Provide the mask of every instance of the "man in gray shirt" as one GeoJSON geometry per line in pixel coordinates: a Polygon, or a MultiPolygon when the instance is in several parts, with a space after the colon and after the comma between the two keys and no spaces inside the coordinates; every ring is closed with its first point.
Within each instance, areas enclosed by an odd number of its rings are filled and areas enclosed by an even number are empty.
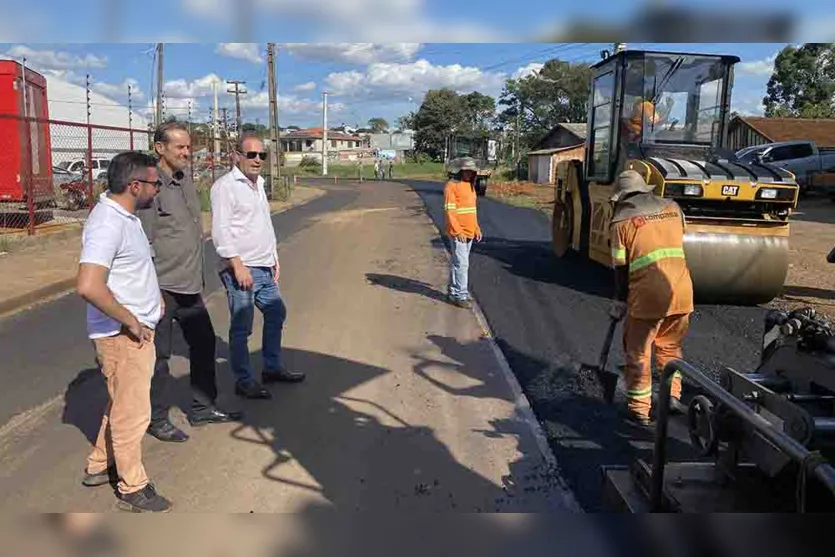
{"type": "Polygon", "coordinates": [[[155,150],[160,159],[158,170],[161,187],[152,207],[137,213],[151,245],[156,269],[165,304],[165,311],[157,327],[155,336],[156,360],[151,391],[152,415],[148,432],[159,440],[174,442],[185,442],[189,436],[170,422],[168,407],[165,402],[165,386],[170,376],[169,361],[172,352],[173,322],[177,320],[189,349],[190,376],[193,398],[191,410],[188,414],[189,423],[194,426],[240,420],[240,413],[223,412],[214,405],[217,397],[215,354],[215,332],[201,294],[204,287],[204,246],[201,204],[189,170],[191,142],[187,127],[183,123],[172,122],[161,125],[155,132],[154,141],[155,150]]]}

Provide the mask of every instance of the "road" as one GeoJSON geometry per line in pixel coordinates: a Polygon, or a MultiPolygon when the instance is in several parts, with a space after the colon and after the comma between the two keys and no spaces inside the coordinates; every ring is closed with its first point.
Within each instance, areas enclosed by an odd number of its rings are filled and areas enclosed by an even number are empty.
{"type": "MultiPolygon", "coordinates": [[[[282,291],[290,311],[285,336],[285,363],[308,374],[305,384],[273,387],[273,401],[242,401],[229,396],[233,387],[226,363],[228,316],[225,295],[212,271],[207,273],[207,304],[217,332],[221,405],[245,411],[242,423],[209,426],[192,432],[192,438],[184,445],[167,444],[145,437],[145,465],[160,491],[170,497],[179,511],[316,513],[318,509],[450,511],[550,511],[577,508],[572,496],[543,454],[524,406],[519,405],[508,377],[473,313],[443,302],[448,264],[434,227],[417,195],[398,183],[369,183],[361,185],[329,186],[326,196],[275,216],[282,268],[282,291]]],[[[107,397],[84,331],[84,307],[73,294],[0,322],[0,351],[3,355],[0,430],[0,509],[11,511],[110,511],[116,502],[109,488],[83,489],[78,482],[107,397]]],[[[186,350],[179,340],[172,360],[174,421],[188,430],[181,411],[189,403],[186,350]]],[[[253,362],[260,365],[256,343],[252,342],[253,362]]],[[[260,315],[251,338],[260,339],[260,315]]],[[[208,269],[217,261],[210,252],[208,269]]]]}
{"type": "MultiPolygon", "coordinates": [[[[600,509],[601,465],[630,463],[635,456],[649,457],[652,438],[636,433],[619,419],[612,407],[601,403],[597,383],[580,365],[596,363],[608,324],[607,308],[611,293],[611,278],[606,268],[589,262],[555,259],[551,250],[549,217],[538,211],[510,206],[488,198],[479,198],[478,215],[485,239],[474,247],[470,267],[471,290],[483,310],[501,348],[520,383],[546,433],[563,475],[584,509],[591,511],[600,509]]],[[[699,306],[693,314],[691,328],[684,345],[685,359],[713,375],[724,365],[743,370],[755,365],[759,357],[764,310],[757,307],[699,306]]],[[[436,182],[406,181],[424,201],[436,226],[443,228],[442,185],[436,182]]],[[[613,346],[609,367],[623,361],[621,347],[613,346]]],[[[681,435],[671,448],[682,456],[689,453],[681,435]]]]}

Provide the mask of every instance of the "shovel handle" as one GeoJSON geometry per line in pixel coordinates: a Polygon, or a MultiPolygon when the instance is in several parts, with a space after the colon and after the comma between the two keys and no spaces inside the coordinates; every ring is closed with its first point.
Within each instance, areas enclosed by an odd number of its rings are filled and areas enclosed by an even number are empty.
{"type": "Polygon", "coordinates": [[[620,319],[611,318],[606,337],[600,355],[598,367],[601,372],[605,370],[605,366],[607,362],[616,327],[620,319]]]}

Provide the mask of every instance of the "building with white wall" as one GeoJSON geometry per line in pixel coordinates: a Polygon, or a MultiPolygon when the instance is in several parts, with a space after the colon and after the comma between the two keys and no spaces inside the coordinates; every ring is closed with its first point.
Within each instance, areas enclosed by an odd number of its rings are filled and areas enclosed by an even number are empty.
{"type": "MultiPolygon", "coordinates": [[[[85,87],[51,76],[46,75],[47,93],[50,127],[53,165],[86,158],[88,145],[87,114],[87,92],[85,87]]],[[[149,149],[148,120],[133,110],[130,115],[128,107],[92,90],[90,96],[91,110],[89,123],[93,126],[92,141],[94,159],[109,159],[120,152],[132,149],[139,150],[149,149]],[[130,133],[127,128],[132,120],[132,129],[141,131],[130,133]],[[95,126],[105,126],[121,130],[99,128],[95,126]]]]}

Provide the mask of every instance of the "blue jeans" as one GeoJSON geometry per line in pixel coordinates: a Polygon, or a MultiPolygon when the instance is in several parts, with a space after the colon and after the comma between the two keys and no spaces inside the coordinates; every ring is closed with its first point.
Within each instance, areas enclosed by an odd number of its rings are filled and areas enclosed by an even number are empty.
{"type": "Polygon", "coordinates": [[[252,332],[255,306],[262,312],[264,321],[262,343],[263,369],[274,371],[281,369],[281,353],[282,331],[286,316],[286,307],[281,297],[279,287],[274,281],[274,273],[271,268],[261,267],[249,267],[253,282],[253,288],[247,291],[240,289],[231,270],[224,270],[219,274],[226,289],[230,309],[229,350],[229,363],[238,384],[251,384],[255,379],[250,365],[248,339],[252,332]]]}
{"type": "Polygon", "coordinates": [[[469,257],[473,241],[472,238],[462,242],[452,237],[452,257],[448,292],[451,297],[460,300],[469,300],[468,283],[469,257]]]}

